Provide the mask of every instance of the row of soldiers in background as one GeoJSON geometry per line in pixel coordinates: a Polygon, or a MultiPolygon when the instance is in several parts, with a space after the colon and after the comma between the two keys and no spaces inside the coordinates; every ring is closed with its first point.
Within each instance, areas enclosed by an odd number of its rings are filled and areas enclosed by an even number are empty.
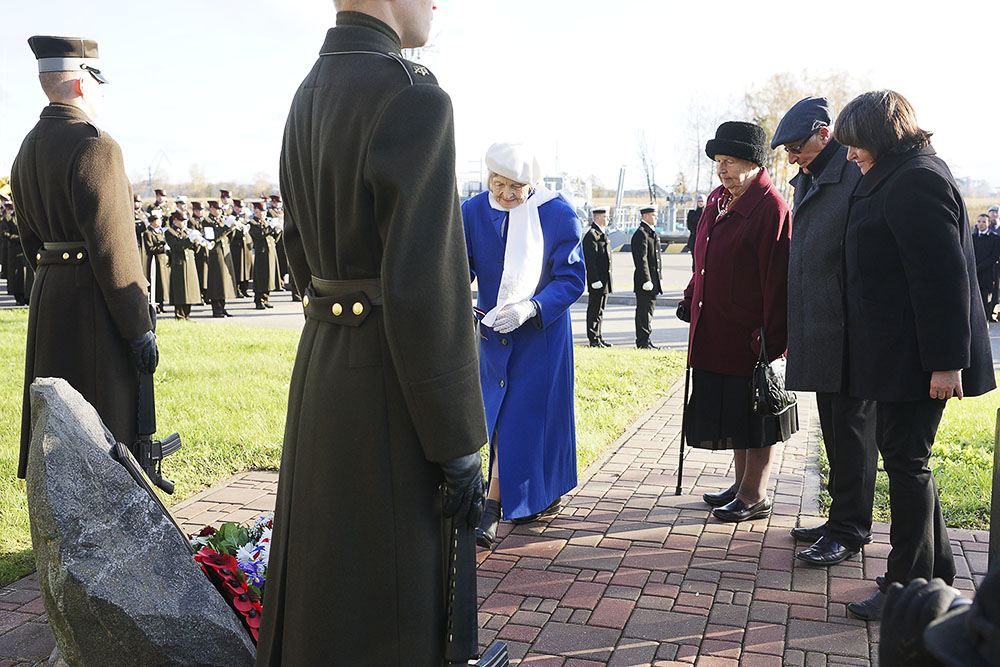
{"type": "Polygon", "coordinates": [[[1000,294],[1000,230],[997,218],[1000,207],[990,206],[989,212],[977,216],[976,228],[973,232],[973,240],[977,271],[977,277],[983,302],[984,309],[987,320],[997,322],[996,308],[1000,294]]]}
{"type": "MultiPolygon", "coordinates": [[[[651,341],[653,312],[657,295],[662,294],[661,277],[661,241],[655,229],[656,205],[648,205],[640,208],[641,222],[629,242],[634,263],[633,286],[636,302],[635,321],[636,347],[640,349],[658,349],[651,341]]],[[[588,294],[587,323],[587,335],[591,347],[611,347],[612,345],[603,339],[601,328],[608,293],[612,293],[610,242],[606,231],[608,211],[606,207],[596,207],[592,209],[593,222],[583,235],[582,246],[584,256],[588,294]]]]}
{"type": "Polygon", "coordinates": [[[30,295],[34,277],[34,273],[25,260],[20,239],[13,202],[6,194],[0,194],[0,266],[0,278],[6,279],[6,290],[14,299],[17,305],[27,305],[30,295]]]}
{"type": "MultiPolygon", "coordinates": [[[[281,267],[284,255],[281,245],[282,221],[280,196],[273,195],[268,203],[253,202],[251,216],[247,217],[241,200],[231,198],[229,191],[221,190],[219,199],[207,201],[207,206],[197,201],[188,203],[187,198],[180,195],[171,205],[162,190],[155,190],[155,202],[143,208],[139,197],[135,196],[135,224],[140,257],[159,312],[163,312],[164,303],[173,304],[177,319],[189,319],[192,305],[210,304],[215,318],[231,316],[226,309],[226,300],[248,297],[252,281],[256,309],[271,308],[269,292],[284,288],[282,277],[288,270],[281,267]]],[[[298,300],[297,292],[293,289],[293,299],[298,300]]]]}

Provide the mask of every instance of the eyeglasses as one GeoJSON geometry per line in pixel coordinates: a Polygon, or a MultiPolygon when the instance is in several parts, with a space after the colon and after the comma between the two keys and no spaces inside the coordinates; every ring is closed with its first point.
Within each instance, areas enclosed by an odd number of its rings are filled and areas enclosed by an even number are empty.
{"type": "Polygon", "coordinates": [[[99,84],[107,84],[108,80],[104,77],[99,69],[91,67],[83,63],[80,67],[84,70],[88,72],[99,84]]]}
{"type": "Polygon", "coordinates": [[[784,146],[784,150],[788,153],[793,155],[797,155],[801,153],[805,146],[812,138],[818,131],[818,128],[805,138],[801,143],[796,146],[792,147],[788,146],[784,146]]]}

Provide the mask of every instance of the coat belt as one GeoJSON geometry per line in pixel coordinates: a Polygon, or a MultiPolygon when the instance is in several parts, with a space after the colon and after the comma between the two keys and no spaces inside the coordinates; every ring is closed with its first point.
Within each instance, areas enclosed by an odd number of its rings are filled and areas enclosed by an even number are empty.
{"type": "Polygon", "coordinates": [[[376,279],[350,280],[326,280],[313,276],[303,298],[303,306],[306,317],[330,323],[346,326],[357,327],[363,324],[374,307],[382,305],[382,297],[381,282],[376,279]]]}
{"type": "Polygon", "coordinates": [[[39,265],[49,265],[58,264],[79,265],[86,261],[87,257],[87,251],[85,246],[81,242],[75,241],[69,242],[45,242],[36,255],[36,260],[39,265]]]}

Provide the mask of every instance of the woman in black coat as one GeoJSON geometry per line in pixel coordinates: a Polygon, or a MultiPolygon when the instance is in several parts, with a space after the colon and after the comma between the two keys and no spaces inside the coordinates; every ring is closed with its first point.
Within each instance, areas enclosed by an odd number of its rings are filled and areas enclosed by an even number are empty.
{"type": "Polygon", "coordinates": [[[853,397],[877,401],[878,442],[890,484],[891,530],[886,576],[871,599],[848,605],[853,614],[866,619],[880,618],[885,588],[891,583],[938,577],[950,585],[957,573],[928,460],[947,399],[983,394],[995,387],[989,339],[979,293],[968,217],[961,194],[948,168],[930,145],[930,133],[920,129],[908,100],[890,90],[862,94],[843,109],[836,122],[835,139],[849,147],[847,158],[857,163],[863,174],[852,199],[845,239],[847,346],[847,392],[853,397]]]}

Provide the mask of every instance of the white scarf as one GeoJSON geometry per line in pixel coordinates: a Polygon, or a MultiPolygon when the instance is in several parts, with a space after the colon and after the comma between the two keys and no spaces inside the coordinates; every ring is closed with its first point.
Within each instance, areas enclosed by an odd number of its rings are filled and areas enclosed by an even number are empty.
{"type": "Polygon", "coordinates": [[[495,307],[486,314],[482,321],[485,326],[492,326],[500,310],[506,305],[519,302],[532,297],[540,279],[543,263],[544,243],[538,208],[561,194],[539,185],[524,203],[513,209],[506,209],[497,202],[491,191],[488,195],[491,208],[508,213],[507,235],[503,270],[495,307]]]}

